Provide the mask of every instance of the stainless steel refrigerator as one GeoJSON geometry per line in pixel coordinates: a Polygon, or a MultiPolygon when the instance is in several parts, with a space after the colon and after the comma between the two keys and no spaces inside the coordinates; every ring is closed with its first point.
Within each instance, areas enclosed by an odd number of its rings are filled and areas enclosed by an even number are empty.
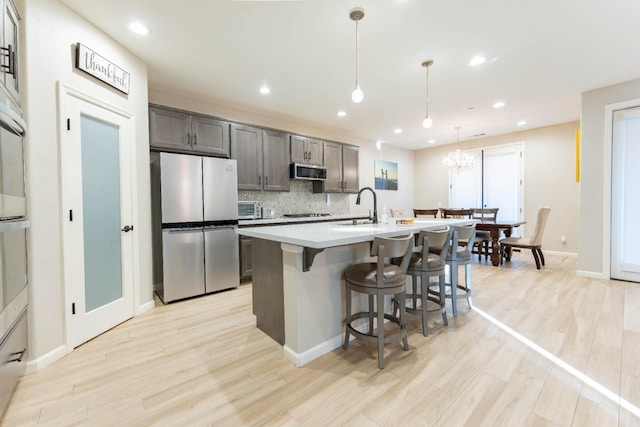
{"type": "Polygon", "coordinates": [[[154,289],[164,303],[239,286],[239,265],[237,227],[237,160],[180,154],[151,152],[151,165],[153,236],[154,289]]]}

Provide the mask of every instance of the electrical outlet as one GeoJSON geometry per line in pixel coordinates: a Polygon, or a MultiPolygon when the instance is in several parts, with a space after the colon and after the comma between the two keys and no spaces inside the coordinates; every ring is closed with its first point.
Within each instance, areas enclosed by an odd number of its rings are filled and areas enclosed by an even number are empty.
{"type": "Polygon", "coordinates": [[[560,241],[562,244],[566,244],[566,235],[561,235],[560,237],[560,241]]]}

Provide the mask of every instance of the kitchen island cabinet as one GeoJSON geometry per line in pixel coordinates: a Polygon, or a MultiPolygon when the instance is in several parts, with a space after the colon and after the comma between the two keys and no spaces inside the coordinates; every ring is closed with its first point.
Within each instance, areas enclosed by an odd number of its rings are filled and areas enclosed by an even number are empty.
{"type": "Polygon", "coordinates": [[[298,225],[239,228],[236,233],[253,238],[253,304],[258,328],[283,345],[285,357],[296,366],[302,366],[341,345],[344,314],[343,296],[344,292],[343,271],[350,264],[370,259],[370,241],[377,236],[388,237],[404,235],[424,229],[437,229],[447,225],[458,225],[471,224],[473,220],[457,219],[427,219],[415,221],[412,225],[379,224],[323,223],[298,225]]]}

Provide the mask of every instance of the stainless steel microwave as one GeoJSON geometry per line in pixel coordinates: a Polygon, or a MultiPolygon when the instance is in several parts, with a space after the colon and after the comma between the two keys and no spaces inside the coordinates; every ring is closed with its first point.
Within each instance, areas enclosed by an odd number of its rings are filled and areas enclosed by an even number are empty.
{"type": "Polygon", "coordinates": [[[251,219],[262,219],[262,203],[258,201],[238,201],[238,219],[244,220],[251,219]]]}
{"type": "Polygon", "coordinates": [[[327,180],[327,168],[323,166],[300,163],[291,163],[290,168],[290,179],[317,180],[327,180]]]}

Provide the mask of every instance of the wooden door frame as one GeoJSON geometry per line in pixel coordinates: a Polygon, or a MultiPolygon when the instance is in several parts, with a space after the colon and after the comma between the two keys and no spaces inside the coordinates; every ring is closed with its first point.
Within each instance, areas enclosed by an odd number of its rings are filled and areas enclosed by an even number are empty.
{"type": "MultiPolygon", "coordinates": [[[[69,209],[66,205],[69,188],[65,174],[67,158],[67,148],[65,143],[67,139],[67,109],[66,100],[71,97],[84,102],[88,103],[122,117],[130,122],[130,135],[132,143],[128,150],[129,160],[130,165],[129,169],[131,184],[131,219],[133,224],[139,224],[137,201],[137,190],[134,179],[137,167],[134,147],[135,135],[134,114],[115,106],[74,88],[58,80],[57,84],[58,106],[58,139],[60,158],[60,164],[59,175],[61,192],[60,199],[61,203],[60,216],[60,230],[62,246],[62,277],[64,300],[63,310],[64,314],[64,342],[65,354],[71,353],[75,347],[70,343],[71,313],[70,309],[73,296],[71,288],[66,279],[66,272],[73,267],[68,253],[69,245],[66,239],[69,223],[65,214],[69,209]]],[[[132,312],[135,317],[137,312],[136,307],[140,306],[140,288],[136,286],[135,279],[139,274],[139,250],[140,246],[139,233],[133,233],[132,238],[131,256],[132,260],[131,272],[132,278],[132,312]]]]}

